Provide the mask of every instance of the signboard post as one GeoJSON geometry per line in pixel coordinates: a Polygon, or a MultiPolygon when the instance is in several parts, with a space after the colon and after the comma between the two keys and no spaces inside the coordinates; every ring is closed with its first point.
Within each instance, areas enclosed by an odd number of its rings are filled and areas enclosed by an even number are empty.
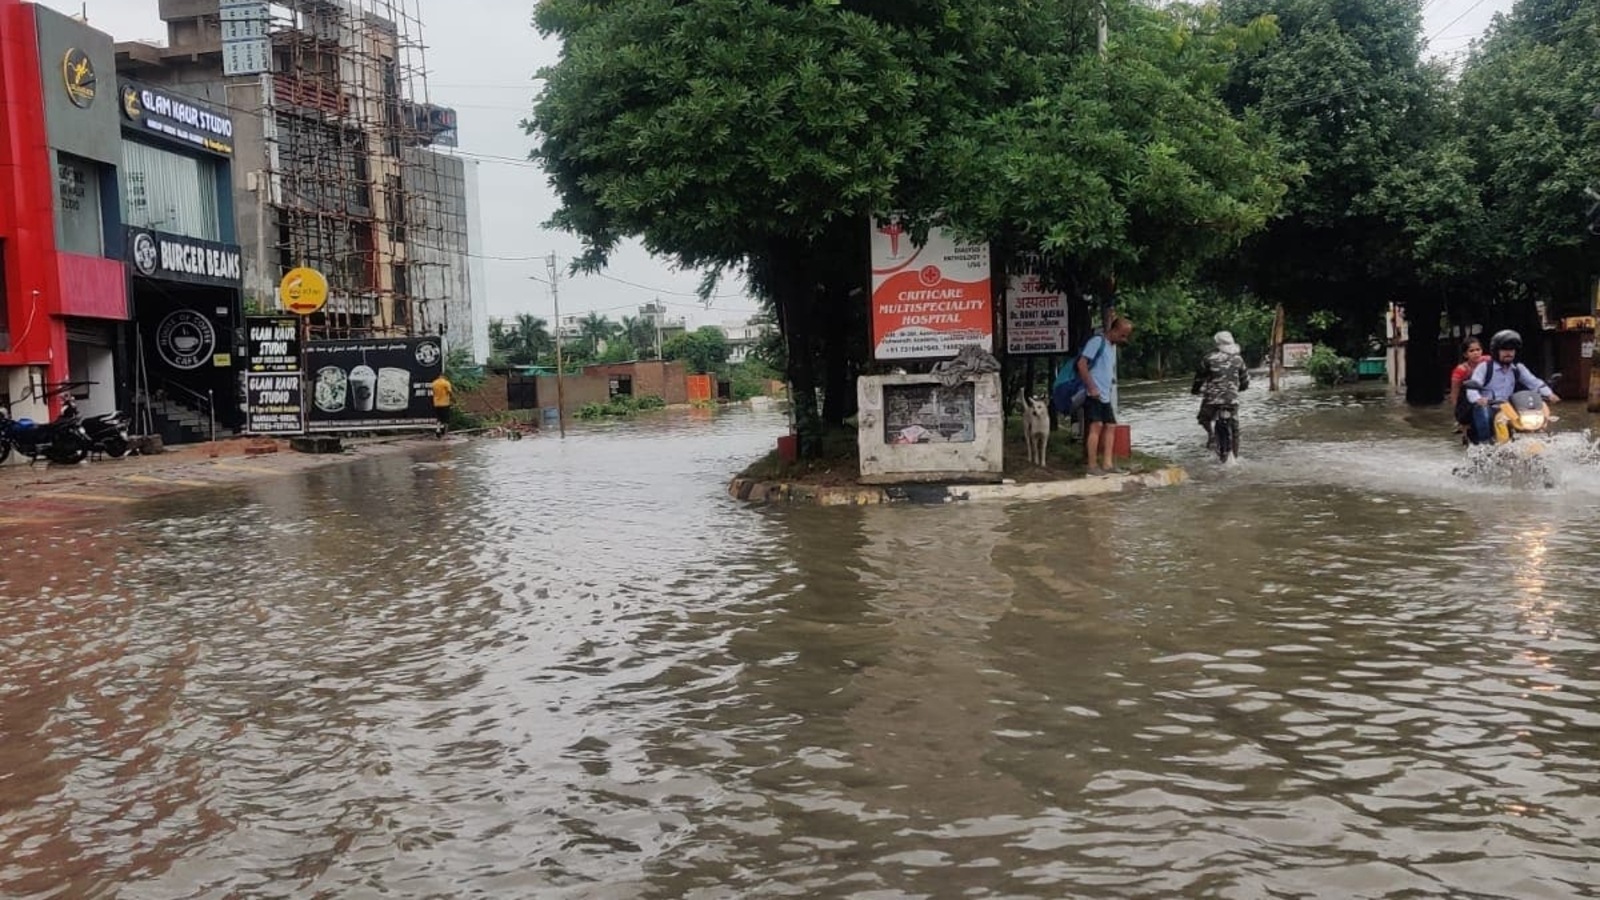
{"type": "Polygon", "coordinates": [[[986,351],[993,352],[993,321],[991,301],[989,248],[986,243],[959,244],[945,228],[931,227],[925,245],[913,242],[897,216],[874,220],[871,241],[872,291],[872,335],[875,360],[936,359],[954,357],[963,346],[976,344],[986,351]]]}
{"type": "Polygon", "coordinates": [[[1007,352],[1012,355],[1060,355],[1070,353],[1066,294],[1043,289],[1038,275],[1030,273],[1021,273],[1011,278],[1006,298],[1007,352]]]}

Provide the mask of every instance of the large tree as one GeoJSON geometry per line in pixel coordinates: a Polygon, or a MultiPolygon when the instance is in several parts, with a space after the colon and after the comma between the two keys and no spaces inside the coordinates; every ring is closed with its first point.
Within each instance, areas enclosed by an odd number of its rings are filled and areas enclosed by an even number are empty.
{"type": "Polygon", "coordinates": [[[1093,48],[1097,4],[1075,0],[1001,4],[976,0],[835,0],[826,3],[763,0],[545,0],[535,24],[564,41],[561,62],[542,73],[546,85],[526,125],[563,204],[552,223],[580,235],[588,248],[579,265],[601,266],[622,237],[639,236],[647,248],[687,267],[740,268],[772,303],[782,332],[803,448],[809,449],[821,419],[842,420],[855,393],[850,378],[866,360],[866,253],[869,214],[899,209],[923,224],[941,209],[952,227],[993,239],[1007,256],[1040,253],[1060,269],[1124,270],[1139,278],[1166,277],[1230,246],[1266,220],[1283,189],[1284,173],[1260,131],[1238,121],[1213,96],[1243,27],[1218,40],[1195,27],[1204,16],[1186,7],[1158,11],[1121,0],[1109,4],[1113,39],[1103,60],[1093,48]]]}

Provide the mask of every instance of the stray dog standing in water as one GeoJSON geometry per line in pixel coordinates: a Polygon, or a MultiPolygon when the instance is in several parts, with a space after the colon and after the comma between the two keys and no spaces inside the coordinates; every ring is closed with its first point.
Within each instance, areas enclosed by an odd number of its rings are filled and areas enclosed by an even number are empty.
{"type": "Polygon", "coordinates": [[[1023,413],[1024,432],[1029,461],[1041,467],[1045,466],[1047,450],[1051,427],[1049,416],[1048,400],[1040,397],[1025,397],[1023,413]]]}

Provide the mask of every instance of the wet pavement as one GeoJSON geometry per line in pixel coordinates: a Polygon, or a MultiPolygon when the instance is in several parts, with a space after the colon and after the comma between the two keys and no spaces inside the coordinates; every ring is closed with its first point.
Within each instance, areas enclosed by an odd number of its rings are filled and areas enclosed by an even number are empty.
{"type": "Polygon", "coordinates": [[[1250,394],[1243,412],[1246,461],[1224,469],[1203,458],[1189,398],[1158,388],[1125,392],[1138,446],[1187,464],[1191,485],[1131,496],[959,507],[747,508],[725,497],[728,475],[770,447],[784,420],[772,413],[676,414],[521,441],[478,441],[123,505],[99,522],[0,525],[0,897],[15,897],[1283,897],[1579,897],[1600,894],[1600,706],[1599,472],[1575,434],[1554,452],[1555,491],[1458,479],[1444,411],[1412,411],[1369,392],[1250,394]]]}

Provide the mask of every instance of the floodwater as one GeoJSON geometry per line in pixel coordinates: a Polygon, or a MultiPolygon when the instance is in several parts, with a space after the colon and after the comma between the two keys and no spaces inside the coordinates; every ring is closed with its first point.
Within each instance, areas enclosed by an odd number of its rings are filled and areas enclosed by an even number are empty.
{"type": "Polygon", "coordinates": [[[205,897],[900,898],[904,897],[1549,898],[1600,896],[1600,469],[1575,452],[1554,462],[1555,491],[1460,480],[1442,411],[1410,411],[1377,395],[1305,391],[1245,396],[1245,462],[1224,468],[1203,458],[1188,396],[1127,389],[1138,445],[1180,458],[1196,477],[1175,490],[1051,503],[849,509],[747,509],[724,497],[727,474],[769,447],[784,425],[776,414],[671,415],[521,442],[477,442],[135,507],[99,523],[0,534],[0,897],[205,897]]]}

